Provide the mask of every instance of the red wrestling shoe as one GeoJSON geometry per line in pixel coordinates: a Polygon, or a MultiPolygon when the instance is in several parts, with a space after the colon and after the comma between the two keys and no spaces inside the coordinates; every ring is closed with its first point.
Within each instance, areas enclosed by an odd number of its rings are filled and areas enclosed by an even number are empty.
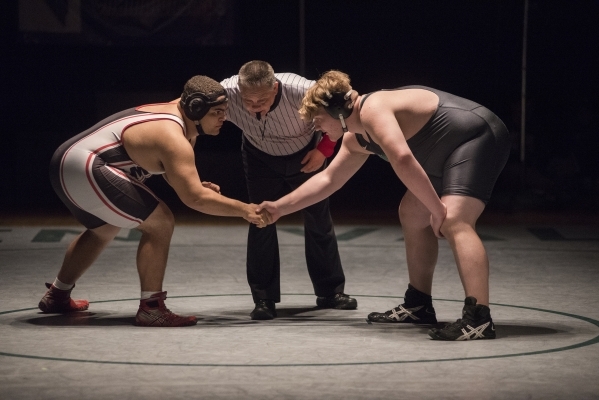
{"type": "Polygon", "coordinates": [[[89,302],[86,300],[74,300],[70,297],[72,289],[68,290],[61,290],[57,288],[52,284],[46,283],[48,290],[39,303],[38,306],[41,311],[45,313],[67,313],[87,310],[89,306],[89,302]]]}
{"type": "Polygon", "coordinates": [[[135,326],[158,327],[179,327],[196,325],[198,319],[194,316],[180,316],[171,312],[165,305],[164,301],[166,298],[167,291],[154,294],[150,298],[140,300],[140,305],[135,320],[135,326]]]}

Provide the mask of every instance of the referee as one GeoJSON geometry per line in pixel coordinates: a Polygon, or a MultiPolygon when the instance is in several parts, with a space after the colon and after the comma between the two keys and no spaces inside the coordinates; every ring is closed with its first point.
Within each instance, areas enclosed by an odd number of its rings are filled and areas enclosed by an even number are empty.
{"type": "MultiPolygon", "coordinates": [[[[255,60],[242,65],[238,74],[220,82],[229,95],[229,106],[227,118],[243,131],[242,152],[245,175],[250,202],[258,204],[264,201],[273,201],[297,188],[312,176],[326,167],[326,158],[332,155],[335,145],[326,135],[315,134],[313,124],[302,120],[298,112],[305,93],[315,82],[292,73],[275,73],[270,63],[255,60]]],[[[357,301],[343,293],[345,280],[329,208],[329,201],[326,199],[303,210],[306,260],[309,274],[315,291],[317,306],[324,308],[357,309],[357,301]]],[[[276,224],[263,228],[249,227],[247,250],[247,275],[255,306],[249,317],[254,320],[268,320],[276,317],[275,303],[280,302],[280,262],[276,224]]]]}

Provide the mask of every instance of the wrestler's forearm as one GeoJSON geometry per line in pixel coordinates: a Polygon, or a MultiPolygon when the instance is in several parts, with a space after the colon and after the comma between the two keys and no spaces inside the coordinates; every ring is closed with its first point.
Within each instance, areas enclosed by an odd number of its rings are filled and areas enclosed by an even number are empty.
{"type": "Polygon", "coordinates": [[[327,198],[343,186],[359,169],[365,162],[369,154],[361,154],[351,153],[346,146],[342,145],[339,152],[328,167],[319,173],[315,175],[294,191],[275,202],[275,206],[282,212],[282,215],[286,215],[304,208],[327,198]]]}
{"type": "Polygon", "coordinates": [[[424,205],[432,214],[437,215],[445,214],[444,208],[429,179],[424,170],[414,157],[407,157],[397,160],[390,160],[393,168],[400,179],[404,184],[424,205]]]}
{"type": "Polygon", "coordinates": [[[194,192],[180,195],[181,199],[185,205],[195,210],[206,214],[218,216],[246,217],[249,209],[247,204],[237,200],[226,197],[208,188],[198,187],[194,192]]]}
{"type": "Polygon", "coordinates": [[[182,202],[188,207],[197,211],[207,214],[218,216],[246,217],[248,215],[249,205],[243,202],[223,196],[212,188],[204,186],[198,176],[193,171],[186,174],[181,173],[177,174],[173,173],[170,175],[164,174],[165,178],[173,188],[182,202]]]}
{"type": "Polygon", "coordinates": [[[315,175],[295,190],[287,195],[274,202],[278,209],[281,211],[282,215],[286,215],[300,210],[327,198],[342,186],[340,185],[334,185],[325,170],[315,175]]]}

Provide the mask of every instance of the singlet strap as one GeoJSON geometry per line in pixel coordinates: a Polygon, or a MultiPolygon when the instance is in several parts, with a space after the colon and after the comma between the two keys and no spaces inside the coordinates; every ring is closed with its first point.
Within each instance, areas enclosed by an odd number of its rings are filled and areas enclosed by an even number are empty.
{"type": "Polygon", "coordinates": [[[363,95],[361,100],[360,103],[360,107],[361,109],[366,99],[375,92],[370,92],[370,93],[363,95]]]}
{"type": "MultiPolygon", "coordinates": [[[[388,161],[387,157],[382,149],[378,144],[374,142],[372,138],[367,131],[364,131],[363,134],[366,135],[369,141],[366,140],[361,133],[355,133],[355,136],[360,146],[365,149],[377,155],[387,161],[388,161]]],[[[369,96],[376,92],[372,92],[362,96],[360,103],[360,107],[361,109],[365,101],[369,96]]]]}
{"type": "Polygon", "coordinates": [[[358,133],[355,134],[355,136],[357,140],[361,147],[365,148],[369,147],[370,143],[372,143],[372,139],[368,133],[366,132],[363,133],[369,138],[370,142],[366,141],[362,134],[358,133]]]}

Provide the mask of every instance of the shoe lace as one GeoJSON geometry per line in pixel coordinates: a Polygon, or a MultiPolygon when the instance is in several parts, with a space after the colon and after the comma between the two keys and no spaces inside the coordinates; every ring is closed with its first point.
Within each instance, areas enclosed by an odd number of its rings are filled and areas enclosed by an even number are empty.
{"type": "Polygon", "coordinates": [[[458,331],[460,330],[468,324],[468,321],[466,321],[463,319],[457,319],[456,321],[445,326],[443,329],[451,331],[458,331]]]}
{"type": "Polygon", "coordinates": [[[167,315],[167,318],[172,319],[177,319],[182,318],[182,317],[172,312],[169,308],[165,307],[164,308],[163,310],[165,315],[167,315]]]}

